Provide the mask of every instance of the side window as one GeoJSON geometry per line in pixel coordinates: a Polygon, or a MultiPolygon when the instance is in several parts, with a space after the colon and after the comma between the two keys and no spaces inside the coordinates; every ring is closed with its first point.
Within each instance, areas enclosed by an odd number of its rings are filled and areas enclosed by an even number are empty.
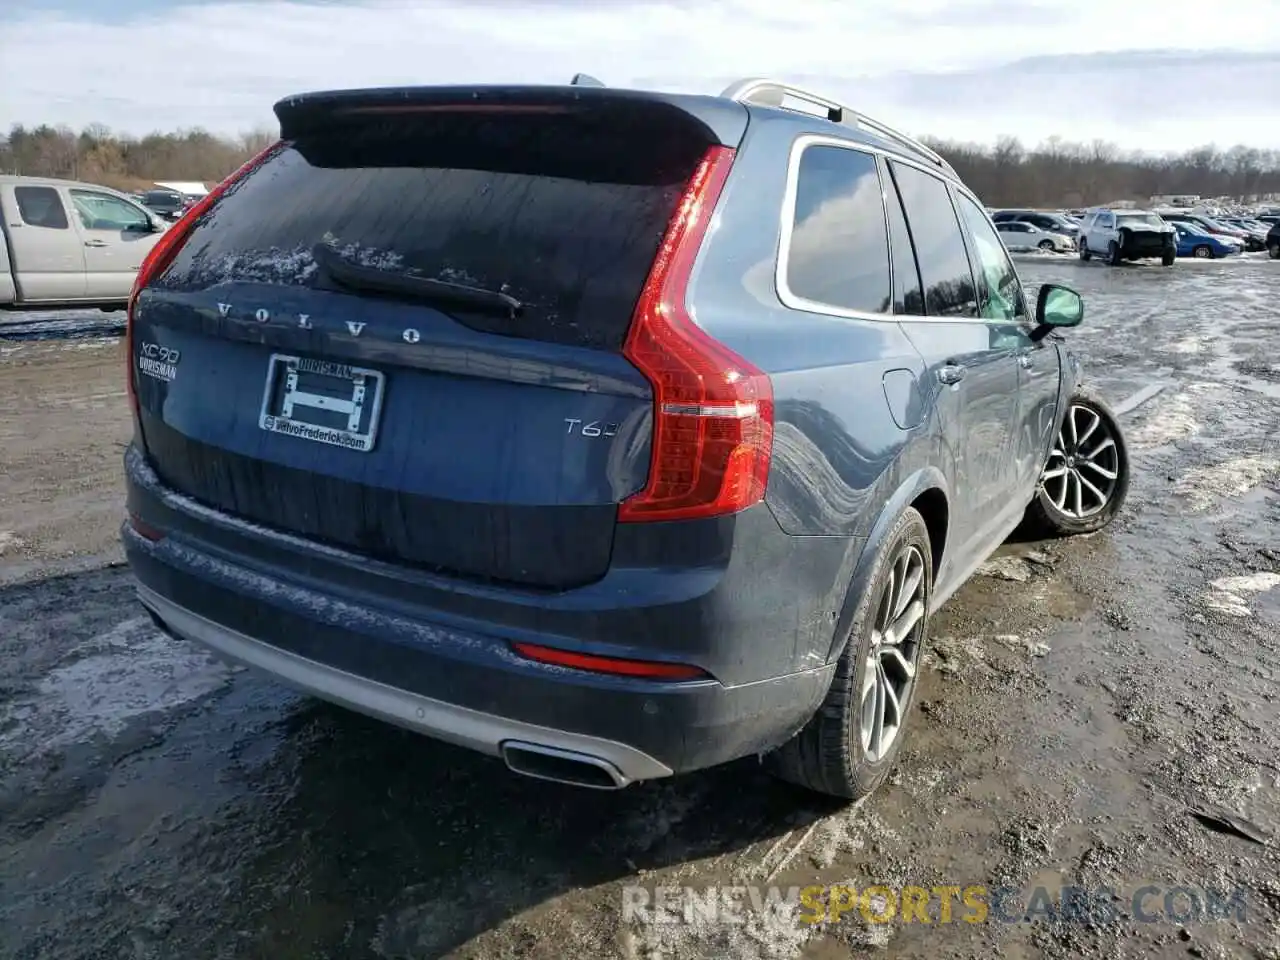
{"type": "Polygon", "coordinates": [[[1100,213],[1098,219],[1098,228],[1109,229],[1114,226],[1114,216],[1110,213],[1100,213]]]}
{"type": "Polygon", "coordinates": [[[901,196],[915,246],[923,285],[926,310],[929,315],[944,317],[977,317],[978,307],[972,273],[959,222],[945,183],[939,178],[891,160],[889,164],[901,196]]]}
{"type": "Polygon", "coordinates": [[[974,242],[979,278],[980,311],[983,318],[1000,321],[1012,321],[1023,318],[1026,312],[1020,282],[1009,256],[994,229],[988,222],[980,207],[968,197],[957,192],[956,196],[962,217],[974,242]]]}
{"type": "Polygon", "coordinates": [[[56,189],[49,187],[19,186],[14,188],[15,198],[21,220],[27,225],[52,229],[68,229],[69,223],[62,201],[56,189]]]}
{"type": "Polygon", "coordinates": [[[913,242],[897,190],[890,177],[886,183],[886,195],[893,273],[893,313],[922,316],[925,312],[921,281],[913,242]]]}
{"type": "Polygon", "coordinates": [[[792,294],[816,303],[847,310],[888,314],[891,298],[888,243],[883,198],[875,158],[869,154],[841,147],[818,145],[804,149],[799,165],[793,226],[785,266],[786,286],[792,294]]]}
{"type": "Polygon", "coordinates": [[[71,197],[82,222],[87,229],[118,231],[140,228],[149,225],[149,220],[139,208],[117,197],[92,191],[71,189],[71,197]]]}

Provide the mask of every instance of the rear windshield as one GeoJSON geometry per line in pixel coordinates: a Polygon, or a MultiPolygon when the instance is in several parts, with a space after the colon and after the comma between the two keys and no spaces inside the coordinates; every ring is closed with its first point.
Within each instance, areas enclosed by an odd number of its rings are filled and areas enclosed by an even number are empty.
{"type": "Polygon", "coordinates": [[[518,320],[449,312],[471,327],[497,333],[610,349],[622,345],[635,304],[682,189],[705,150],[705,141],[667,123],[621,115],[588,118],[548,115],[375,116],[300,137],[232,189],[198,225],[159,285],[190,290],[232,280],[326,286],[311,251],[320,242],[360,265],[499,291],[519,300],[525,306],[518,320]]]}

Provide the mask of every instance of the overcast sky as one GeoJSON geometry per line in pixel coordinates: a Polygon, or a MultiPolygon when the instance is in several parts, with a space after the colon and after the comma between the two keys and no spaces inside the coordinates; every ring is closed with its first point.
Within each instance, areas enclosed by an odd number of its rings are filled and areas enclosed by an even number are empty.
{"type": "Polygon", "coordinates": [[[94,121],[131,134],[198,126],[222,133],[275,128],[271,103],[290,92],[353,86],[489,82],[562,82],[582,70],[613,84],[714,93],[741,76],[769,75],[823,90],[913,133],[984,142],[1012,133],[1030,146],[1051,135],[1078,140],[1104,139],[1150,151],[1179,150],[1210,142],[1280,148],[1280,0],[787,0],[333,0],[305,3],[252,0],[0,0],[0,124],[65,123],[77,128],[94,121]]]}

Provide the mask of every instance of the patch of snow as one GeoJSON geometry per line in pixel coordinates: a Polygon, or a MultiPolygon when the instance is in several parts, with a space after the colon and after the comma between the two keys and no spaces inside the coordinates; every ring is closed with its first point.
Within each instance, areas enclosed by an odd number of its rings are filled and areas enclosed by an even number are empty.
{"type": "Polygon", "coordinates": [[[1143,423],[1127,431],[1126,437],[1130,446],[1138,449],[1158,447],[1199,434],[1201,427],[1195,416],[1195,409],[1191,396],[1184,392],[1166,398],[1162,403],[1150,408],[1151,414],[1143,423]]]}
{"type": "Polygon", "coordinates": [[[1023,558],[1014,556],[1000,556],[984,562],[976,571],[977,576],[991,577],[1016,582],[1028,582],[1032,576],[1032,568],[1023,558]]]}
{"type": "Polygon", "coordinates": [[[1046,656],[1050,651],[1048,644],[1026,637],[1020,637],[1016,635],[994,635],[991,640],[1013,650],[1027,653],[1031,657],[1036,658],[1046,656]]]}
{"type": "Polygon", "coordinates": [[[213,284],[222,282],[239,281],[285,284],[302,284],[312,277],[318,269],[311,251],[304,248],[285,250],[273,247],[265,251],[230,254],[211,263],[198,260],[193,266],[193,272],[197,274],[201,282],[213,284]]]}
{"type": "Polygon", "coordinates": [[[1220,500],[1245,494],[1257,487],[1265,479],[1280,472],[1280,459],[1265,457],[1242,457],[1211,466],[1190,470],[1174,484],[1174,493],[1185,499],[1193,510],[1204,511],[1220,500]]]}
{"type": "Polygon", "coordinates": [[[0,531],[0,556],[3,556],[6,552],[15,551],[25,546],[25,541],[21,538],[11,531],[0,531]]]}
{"type": "Polygon", "coordinates": [[[39,681],[33,694],[13,700],[0,711],[0,749],[29,758],[48,754],[97,736],[114,737],[122,733],[131,720],[152,713],[166,712],[199,699],[225,685],[234,671],[195,647],[170,638],[158,631],[147,617],[133,617],[73,649],[67,664],[56,668],[39,681]]]}
{"type": "Polygon", "coordinates": [[[1203,601],[1206,607],[1229,616],[1246,618],[1253,614],[1246,595],[1265,593],[1280,586],[1280,573],[1270,572],[1258,572],[1250,574],[1220,578],[1211,582],[1210,589],[1204,596],[1203,601]]]}

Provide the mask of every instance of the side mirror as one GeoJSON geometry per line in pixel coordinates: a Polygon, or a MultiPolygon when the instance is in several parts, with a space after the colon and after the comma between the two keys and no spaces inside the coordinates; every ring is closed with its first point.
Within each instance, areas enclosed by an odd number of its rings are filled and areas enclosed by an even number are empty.
{"type": "Polygon", "coordinates": [[[1054,284],[1045,284],[1040,287],[1037,299],[1036,310],[1036,326],[1029,335],[1034,342],[1042,339],[1056,328],[1074,327],[1082,322],[1084,315],[1084,303],[1082,297],[1075,291],[1065,286],[1054,284]]]}

